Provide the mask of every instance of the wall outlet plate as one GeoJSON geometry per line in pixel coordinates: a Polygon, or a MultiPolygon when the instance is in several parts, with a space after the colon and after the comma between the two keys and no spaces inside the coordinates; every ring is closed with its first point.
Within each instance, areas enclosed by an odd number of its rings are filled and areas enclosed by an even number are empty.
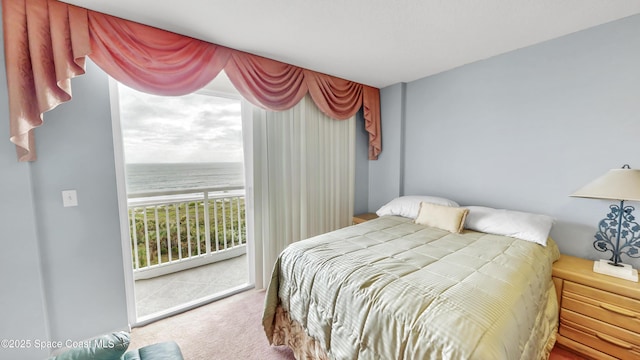
{"type": "Polygon", "coordinates": [[[71,207],[78,206],[77,194],[76,190],[64,190],[62,192],[63,206],[66,207],[71,207]]]}

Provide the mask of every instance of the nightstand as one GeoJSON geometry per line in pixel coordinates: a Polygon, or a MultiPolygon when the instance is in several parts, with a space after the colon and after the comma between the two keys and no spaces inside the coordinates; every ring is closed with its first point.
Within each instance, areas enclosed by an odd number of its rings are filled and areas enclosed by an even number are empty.
{"type": "Polygon", "coordinates": [[[598,359],[640,359],[640,283],[633,282],[593,272],[593,261],[570,256],[564,255],[554,264],[552,274],[560,306],[560,323],[557,338],[558,344],[589,358],[598,359]]]}
{"type": "Polygon", "coordinates": [[[374,213],[365,213],[363,214],[359,214],[354,216],[352,221],[354,225],[357,224],[365,222],[379,217],[374,213]]]}

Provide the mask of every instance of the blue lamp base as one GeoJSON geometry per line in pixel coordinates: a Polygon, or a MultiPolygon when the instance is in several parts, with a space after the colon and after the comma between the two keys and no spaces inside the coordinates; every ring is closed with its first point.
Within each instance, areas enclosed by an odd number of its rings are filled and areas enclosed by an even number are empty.
{"type": "Polygon", "coordinates": [[[608,260],[601,260],[594,263],[594,272],[625,279],[631,281],[638,282],[638,271],[632,268],[632,266],[621,262],[621,253],[635,259],[640,257],[640,225],[633,214],[634,207],[624,205],[623,199],[619,205],[611,205],[610,210],[606,218],[600,221],[598,231],[595,236],[596,239],[593,244],[594,248],[601,252],[606,252],[611,251],[612,257],[608,260]]]}
{"type": "Polygon", "coordinates": [[[593,272],[594,272],[616,277],[635,282],[638,282],[639,278],[638,274],[638,270],[632,268],[632,266],[627,264],[619,263],[617,265],[613,265],[609,260],[600,260],[594,262],[593,272]]]}

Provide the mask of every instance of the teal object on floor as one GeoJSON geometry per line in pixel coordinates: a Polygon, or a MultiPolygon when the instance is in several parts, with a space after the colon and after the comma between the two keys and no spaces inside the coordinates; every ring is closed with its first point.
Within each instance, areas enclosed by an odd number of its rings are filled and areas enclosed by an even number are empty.
{"type": "Polygon", "coordinates": [[[159,343],[150,345],[137,349],[127,351],[130,341],[129,333],[123,331],[108,334],[88,340],[74,343],[72,348],[56,356],[49,358],[49,360],[184,360],[179,346],[173,341],[159,343]]]}
{"type": "Polygon", "coordinates": [[[183,358],[179,347],[175,342],[171,341],[172,342],[166,342],[149,345],[135,350],[128,351],[122,358],[122,360],[182,360],[183,358]]]}

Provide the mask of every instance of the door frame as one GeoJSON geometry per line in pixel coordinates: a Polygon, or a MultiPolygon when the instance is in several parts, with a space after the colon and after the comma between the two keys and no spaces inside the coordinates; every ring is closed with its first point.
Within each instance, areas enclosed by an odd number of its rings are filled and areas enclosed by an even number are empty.
{"type": "Polygon", "coordinates": [[[129,232],[129,218],[127,201],[125,163],[124,148],[120,114],[118,82],[109,76],[109,90],[112,124],[112,128],[117,194],[124,275],[127,313],[129,328],[145,325],[159,319],[174,315],[243,291],[255,288],[256,280],[256,255],[253,232],[253,178],[252,135],[251,128],[246,126],[245,115],[250,115],[250,108],[246,102],[239,93],[235,94],[224,91],[218,91],[206,88],[197,91],[202,94],[239,100],[241,104],[241,117],[243,132],[243,140],[245,180],[245,203],[247,254],[247,263],[249,279],[247,285],[233,288],[223,295],[206,297],[198,302],[192,302],[186,305],[179,310],[162,312],[156,315],[139,318],[137,312],[135,292],[135,279],[133,273],[133,263],[131,251],[131,240],[129,232]]]}
{"type": "Polygon", "coordinates": [[[129,224],[127,200],[124,152],[124,148],[120,118],[120,113],[118,83],[113,78],[109,77],[109,92],[111,108],[113,146],[114,154],[118,206],[120,225],[120,230],[125,283],[125,292],[128,322],[130,328],[137,324],[137,313],[135,299],[135,281],[133,275],[133,262],[131,254],[131,243],[129,231],[129,224]]]}

